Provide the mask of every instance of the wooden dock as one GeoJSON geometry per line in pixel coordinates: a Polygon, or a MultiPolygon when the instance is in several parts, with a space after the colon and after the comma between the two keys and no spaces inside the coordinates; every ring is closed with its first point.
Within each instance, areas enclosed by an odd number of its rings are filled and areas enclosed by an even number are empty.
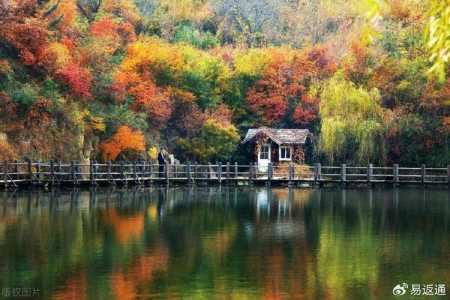
{"type": "Polygon", "coordinates": [[[123,185],[166,184],[243,184],[290,185],[315,185],[338,184],[344,186],[352,184],[363,185],[385,184],[400,185],[445,185],[450,188],[450,166],[443,168],[433,168],[423,165],[419,167],[401,167],[397,164],[389,167],[376,167],[371,164],[363,167],[346,165],[336,166],[323,166],[317,163],[313,166],[288,164],[274,166],[270,164],[265,172],[260,172],[255,164],[241,165],[236,163],[160,165],[150,163],[146,161],[103,163],[92,161],[88,164],[81,164],[75,161],[68,163],[50,161],[46,162],[19,161],[9,162],[4,161],[0,166],[0,184],[6,188],[14,188],[22,186],[72,186],[123,185]]]}

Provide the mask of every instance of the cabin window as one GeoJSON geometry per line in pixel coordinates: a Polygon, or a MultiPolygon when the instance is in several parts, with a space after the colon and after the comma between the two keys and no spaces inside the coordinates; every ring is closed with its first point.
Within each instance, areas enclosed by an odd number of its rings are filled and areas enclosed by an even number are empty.
{"type": "Polygon", "coordinates": [[[292,158],[292,150],[290,146],[280,146],[279,149],[279,160],[290,161],[292,158]]]}
{"type": "Polygon", "coordinates": [[[260,159],[264,159],[265,160],[269,159],[269,154],[270,148],[268,144],[264,144],[266,145],[262,145],[260,151],[260,159]]]}

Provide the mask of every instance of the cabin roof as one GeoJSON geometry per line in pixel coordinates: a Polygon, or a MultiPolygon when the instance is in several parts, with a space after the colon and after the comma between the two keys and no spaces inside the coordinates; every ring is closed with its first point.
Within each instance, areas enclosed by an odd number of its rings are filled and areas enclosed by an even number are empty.
{"type": "Polygon", "coordinates": [[[307,129],[277,129],[273,128],[261,127],[263,128],[249,129],[242,143],[247,143],[260,134],[264,134],[272,140],[277,144],[305,144],[307,137],[312,133],[307,129]]]}

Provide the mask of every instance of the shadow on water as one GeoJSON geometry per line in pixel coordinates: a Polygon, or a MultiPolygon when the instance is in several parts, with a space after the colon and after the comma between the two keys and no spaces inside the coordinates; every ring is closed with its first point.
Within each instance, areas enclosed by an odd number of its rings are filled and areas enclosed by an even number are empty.
{"type": "Polygon", "coordinates": [[[450,193],[446,190],[399,189],[372,189],[350,190],[237,187],[182,187],[170,188],[71,190],[0,192],[0,287],[4,297],[15,291],[34,291],[33,298],[50,299],[174,299],[182,298],[223,299],[386,299],[392,297],[392,289],[397,283],[440,284],[450,284],[450,224],[450,193]]]}

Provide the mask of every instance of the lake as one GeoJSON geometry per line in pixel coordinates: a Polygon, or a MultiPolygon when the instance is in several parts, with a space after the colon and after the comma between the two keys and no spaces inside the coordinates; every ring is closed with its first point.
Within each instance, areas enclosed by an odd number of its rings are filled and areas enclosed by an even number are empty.
{"type": "Polygon", "coordinates": [[[137,189],[73,190],[4,192],[0,193],[0,286],[3,298],[40,299],[301,299],[448,299],[450,284],[450,196],[449,190],[407,189],[301,189],[250,187],[188,187],[156,188],[137,189]],[[393,288],[397,285],[406,292],[405,296],[393,296],[393,288]],[[421,296],[410,296],[419,284],[421,296]],[[430,291],[435,296],[423,296],[430,291]]]}

